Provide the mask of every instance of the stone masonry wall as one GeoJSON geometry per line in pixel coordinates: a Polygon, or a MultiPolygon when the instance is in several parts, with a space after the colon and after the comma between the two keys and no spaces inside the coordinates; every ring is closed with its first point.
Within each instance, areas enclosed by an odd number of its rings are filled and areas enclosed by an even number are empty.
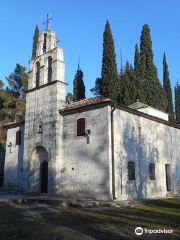
{"type": "MultiPolygon", "coordinates": [[[[52,195],[56,194],[58,174],[58,167],[60,170],[60,166],[62,154],[62,118],[59,114],[58,110],[65,104],[66,91],[65,84],[59,82],[55,82],[54,84],[48,86],[28,93],[26,97],[26,112],[25,133],[24,154],[23,177],[23,192],[40,192],[40,190],[35,186],[39,186],[39,174],[38,167],[36,173],[34,173],[34,177],[30,176],[31,173],[30,168],[31,155],[33,150],[38,147],[42,147],[45,148],[48,154],[48,193],[52,195]],[[40,124],[42,128],[42,132],[38,130],[40,124]]],[[[40,161],[36,163],[40,165],[40,161]]]]}
{"type": "Polygon", "coordinates": [[[114,112],[114,116],[115,150],[115,157],[116,179],[116,197],[120,200],[129,199],[133,199],[165,197],[167,193],[166,186],[165,164],[170,164],[171,172],[171,177],[172,193],[180,193],[180,130],[133,114],[125,111],[116,109],[114,112]],[[135,165],[135,180],[128,180],[128,161],[134,161],[135,165]],[[155,180],[150,180],[149,163],[155,163],[155,180]]]}
{"type": "Polygon", "coordinates": [[[67,196],[80,197],[92,198],[108,200],[112,199],[111,188],[111,174],[109,146],[109,138],[108,138],[110,129],[109,120],[108,107],[96,109],[90,111],[86,111],[69,115],[63,117],[63,143],[64,155],[63,162],[61,166],[61,175],[59,191],[58,190],[59,195],[67,196]],[[89,138],[89,144],[87,137],[81,136],[77,136],[77,119],[85,117],[85,128],[91,131],[89,138]]]}

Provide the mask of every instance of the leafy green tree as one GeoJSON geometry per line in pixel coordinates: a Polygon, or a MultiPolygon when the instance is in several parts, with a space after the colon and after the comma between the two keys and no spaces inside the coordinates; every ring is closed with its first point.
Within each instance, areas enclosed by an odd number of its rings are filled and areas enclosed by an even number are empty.
{"type": "Polygon", "coordinates": [[[166,59],[166,55],[164,52],[163,61],[163,84],[166,94],[168,103],[167,106],[166,111],[169,115],[169,119],[172,123],[174,120],[174,112],[172,96],[172,92],[170,80],[169,75],[168,65],[166,59]]]}
{"type": "MultiPolygon", "coordinates": [[[[96,86],[97,89],[99,89],[99,92],[100,96],[104,97],[108,97],[113,100],[117,100],[118,79],[117,67],[116,62],[116,56],[115,51],[114,42],[110,27],[109,21],[106,21],[105,30],[103,36],[103,49],[102,66],[101,77],[100,86],[96,86]]],[[[98,83],[99,85],[99,81],[95,83],[98,83]]]]}
{"type": "Polygon", "coordinates": [[[75,75],[75,77],[73,83],[73,100],[74,102],[77,101],[84,99],[85,99],[85,87],[83,79],[83,73],[81,69],[80,69],[78,64],[78,69],[75,75]]]}
{"type": "Polygon", "coordinates": [[[1,90],[4,86],[4,84],[2,80],[0,80],[0,88],[1,90]]]}
{"type": "Polygon", "coordinates": [[[16,64],[16,67],[13,73],[10,74],[6,79],[8,82],[9,86],[8,90],[11,94],[12,93],[10,98],[13,103],[14,107],[14,108],[16,111],[16,115],[20,115],[24,116],[25,114],[25,91],[27,90],[28,82],[28,75],[26,72],[26,68],[20,65],[21,64],[16,64]]]}
{"type": "Polygon", "coordinates": [[[37,45],[39,36],[39,29],[37,25],[36,26],[35,31],[33,39],[33,45],[32,54],[32,58],[33,60],[36,56],[37,45]]]}
{"type": "Polygon", "coordinates": [[[176,122],[179,123],[180,123],[180,86],[178,81],[177,84],[175,87],[175,110],[176,122]]]}
{"type": "Polygon", "coordinates": [[[8,80],[9,87],[13,94],[16,98],[20,98],[24,96],[25,91],[27,90],[28,82],[28,75],[26,71],[26,67],[21,66],[18,62],[16,65],[16,67],[12,73],[7,77],[6,78],[7,82],[8,80]]]}
{"type": "Polygon", "coordinates": [[[166,111],[167,105],[167,101],[166,94],[164,90],[164,89],[159,81],[157,73],[157,69],[153,61],[152,41],[151,40],[150,31],[149,27],[146,23],[143,27],[141,34],[140,52],[141,62],[141,76],[144,86],[145,98],[145,102],[149,105],[164,111],[166,111]]]}
{"type": "Polygon", "coordinates": [[[3,89],[4,84],[1,79],[0,81],[0,109],[4,108],[3,107],[3,98],[2,97],[3,91],[2,87],[3,89]]]}

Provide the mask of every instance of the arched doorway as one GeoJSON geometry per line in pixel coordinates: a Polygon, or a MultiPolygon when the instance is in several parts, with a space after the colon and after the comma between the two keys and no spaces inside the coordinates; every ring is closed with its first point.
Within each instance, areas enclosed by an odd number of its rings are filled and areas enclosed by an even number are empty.
{"type": "Polygon", "coordinates": [[[48,193],[48,163],[49,162],[45,161],[41,164],[41,193],[48,193]]]}
{"type": "Polygon", "coordinates": [[[45,148],[40,146],[39,146],[34,149],[33,150],[30,157],[29,174],[29,192],[36,193],[48,193],[48,154],[45,148]]]}

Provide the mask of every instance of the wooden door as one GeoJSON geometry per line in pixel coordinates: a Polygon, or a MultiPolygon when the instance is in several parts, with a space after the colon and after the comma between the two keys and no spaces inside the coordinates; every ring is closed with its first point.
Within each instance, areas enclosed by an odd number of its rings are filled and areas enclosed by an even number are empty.
{"type": "Polygon", "coordinates": [[[48,162],[46,161],[44,161],[41,166],[41,193],[48,193],[48,162]]]}
{"type": "Polygon", "coordinates": [[[166,187],[167,191],[171,191],[171,184],[170,171],[170,164],[165,164],[166,179],[166,187]]]}

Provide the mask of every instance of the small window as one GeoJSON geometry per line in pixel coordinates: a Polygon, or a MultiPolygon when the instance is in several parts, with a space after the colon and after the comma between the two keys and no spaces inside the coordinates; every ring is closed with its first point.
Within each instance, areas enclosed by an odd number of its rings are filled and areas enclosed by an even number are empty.
{"type": "Polygon", "coordinates": [[[21,131],[20,130],[16,132],[16,145],[20,145],[21,143],[21,131]]]}
{"type": "Polygon", "coordinates": [[[129,180],[135,180],[135,167],[134,162],[128,162],[128,174],[129,180]]]}
{"type": "Polygon", "coordinates": [[[149,165],[150,175],[150,180],[155,180],[155,164],[154,163],[150,163],[149,165]]]}
{"type": "Polygon", "coordinates": [[[77,136],[83,136],[85,133],[85,118],[81,118],[77,120],[77,136]]]}

